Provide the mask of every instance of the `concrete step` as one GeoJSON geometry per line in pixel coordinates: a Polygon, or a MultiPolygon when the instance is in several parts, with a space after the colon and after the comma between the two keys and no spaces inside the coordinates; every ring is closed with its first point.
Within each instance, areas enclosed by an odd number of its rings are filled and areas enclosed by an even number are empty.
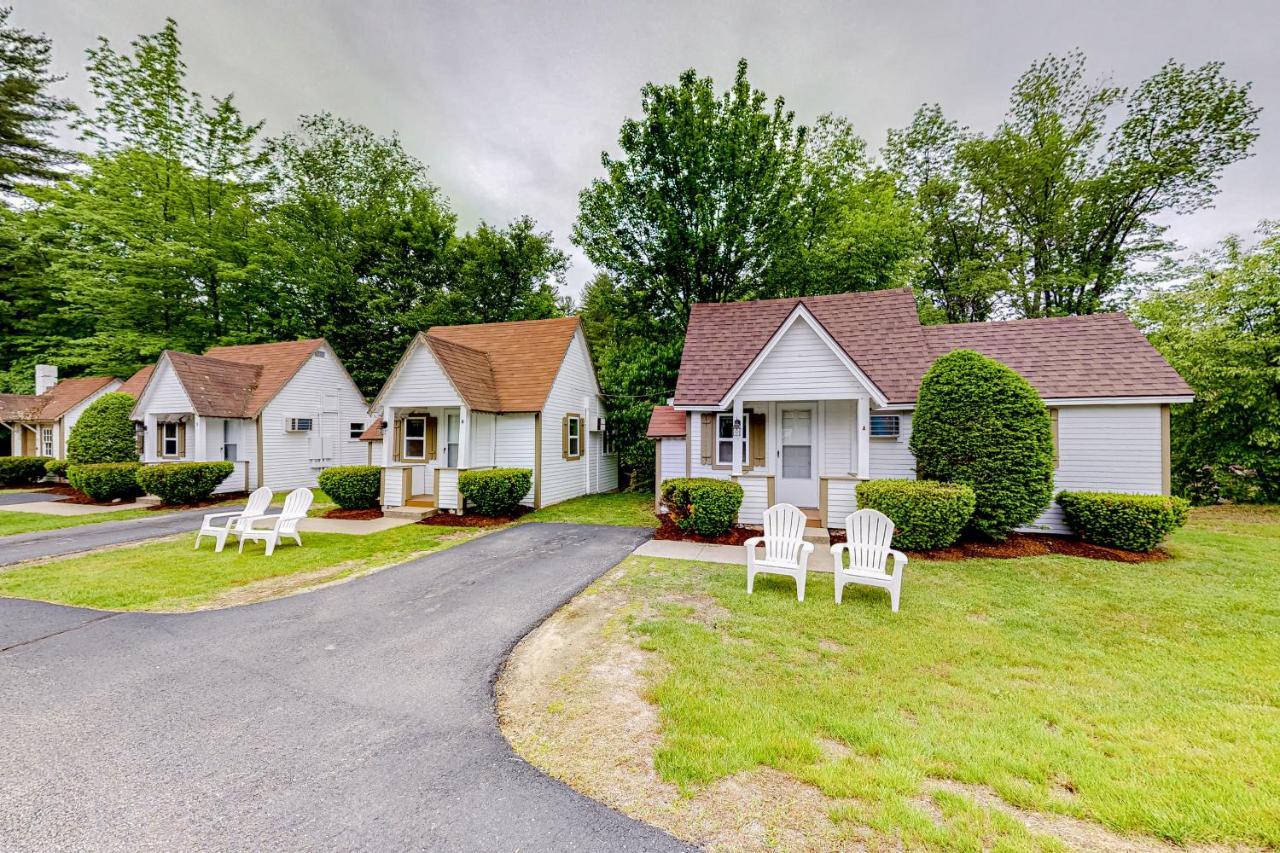
{"type": "Polygon", "coordinates": [[[398,507],[386,508],[383,510],[384,517],[393,518],[403,518],[407,519],[418,520],[435,515],[437,511],[435,507],[409,506],[402,506],[398,507]]]}
{"type": "Polygon", "coordinates": [[[803,537],[806,541],[813,542],[815,546],[826,547],[830,547],[830,537],[827,528],[819,528],[807,527],[804,532],[803,537]]]}

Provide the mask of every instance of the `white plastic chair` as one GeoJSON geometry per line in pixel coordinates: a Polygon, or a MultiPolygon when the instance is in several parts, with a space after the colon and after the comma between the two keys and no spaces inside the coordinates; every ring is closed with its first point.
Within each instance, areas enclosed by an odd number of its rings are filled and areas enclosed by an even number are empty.
{"type": "Polygon", "coordinates": [[[892,612],[898,612],[903,570],[908,561],[903,553],[890,547],[895,526],[887,516],[874,509],[861,509],[845,518],[846,542],[831,546],[835,576],[835,602],[840,605],[844,586],[851,583],[883,588],[889,590],[892,612]],[[893,573],[887,574],[885,568],[890,555],[894,559],[893,573]],[[844,566],[843,555],[846,551],[849,555],[849,567],[844,566]]]}
{"type": "Polygon", "coordinates": [[[249,519],[262,516],[270,505],[273,495],[271,488],[263,486],[257,489],[250,495],[246,507],[241,510],[213,513],[204,516],[195,541],[195,548],[199,549],[202,536],[210,535],[215,539],[216,545],[215,552],[221,552],[229,534],[237,532],[242,529],[249,519]]]}
{"type": "Polygon", "coordinates": [[[313,499],[312,490],[305,488],[294,489],[287,495],[281,513],[257,517],[248,521],[244,528],[236,533],[240,540],[239,552],[243,552],[245,542],[249,540],[265,542],[265,553],[268,557],[273,554],[275,547],[282,538],[292,538],[300,547],[302,543],[298,529],[298,523],[306,518],[313,499]]]}
{"type": "Polygon", "coordinates": [[[784,503],[772,506],[764,512],[763,536],[750,538],[744,543],[747,557],[747,592],[752,595],[755,575],[761,573],[779,574],[794,578],[796,582],[798,601],[803,602],[804,598],[807,563],[814,546],[803,538],[806,522],[805,514],[793,505],[784,503]],[[763,543],[765,549],[763,559],[757,559],[756,548],[763,543]]]}

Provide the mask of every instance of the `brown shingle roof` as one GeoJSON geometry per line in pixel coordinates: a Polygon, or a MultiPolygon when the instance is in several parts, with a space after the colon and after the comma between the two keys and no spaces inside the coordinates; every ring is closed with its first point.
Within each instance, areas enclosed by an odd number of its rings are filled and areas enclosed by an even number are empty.
{"type": "Polygon", "coordinates": [[[957,348],[970,348],[1002,361],[1026,377],[1045,398],[1191,395],[1187,385],[1123,314],[1112,314],[921,327],[911,290],[905,288],[860,293],[715,304],[696,304],[691,312],[675,396],[676,406],[716,406],[798,305],[802,304],[891,403],[914,403],[921,377],[936,357],[957,348]]]}
{"type": "Polygon", "coordinates": [[[19,421],[52,421],[117,380],[109,376],[94,377],[81,377],[61,380],[41,395],[22,395],[10,394],[0,395],[0,419],[19,421]]]}
{"type": "Polygon", "coordinates": [[[218,347],[207,350],[204,357],[261,368],[260,374],[246,401],[243,417],[253,417],[284,388],[312,354],[326,342],[322,338],[284,342],[218,347]]]}
{"type": "Polygon", "coordinates": [[[1188,396],[1194,392],[1123,313],[946,325],[925,327],[924,332],[933,359],[956,349],[972,349],[1009,366],[1030,381],[1044,398],[1159,396],[1188,396]]]}
{"type": "Polygon", "coordinates": [[[506,412],[541,412],[579,321],[575,316],[555,319],[433,327],[426,332],[426,339],[443,368],[469,406],[483,411],[506,412]]]}
{"type": "Polygon", "coordinates": [[[675,396],[675,405],[715,405],[722,399],[799,303],[803,305],[890,402],[913,401],[920,377],[928,363],[914,298],[909,288],[880,291],[729,303],[698,303],[692,307],[675,396]]]}
{"type": "Polygon", "coordinates": [[[652,411],[646,434],[648,438],[686,437],[686,413],[675,410],[672,406],[655,406],[652,411]]]}
{"type": "Polygon", "coordinates": [[[383,439],[384,435],[384,422],[382,418],[378,416],[360,435],[358,440],[363,441],[379,441],[383,439]]]}
{"type": "Polygon", "coordinates": [[[127,380],[123,384],[118,390],[123,393],[128,393],[137,398],[142,392],[154,369],[154,365],[147,365],[136,372],[127,380]]]}
{"type": "Polygon", "coordinates": [[[165,354],[186,392],[196,414],[209,417],[239,418],[252,416],[249,405],[263,373],[262,365],[240,363],[168,350],[165,354]]]}

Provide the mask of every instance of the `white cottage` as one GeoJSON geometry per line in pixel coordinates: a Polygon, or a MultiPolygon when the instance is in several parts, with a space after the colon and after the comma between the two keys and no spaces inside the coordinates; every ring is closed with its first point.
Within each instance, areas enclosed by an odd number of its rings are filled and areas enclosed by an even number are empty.
{"type": "MultiPolygon", "coordinates": [[[[1169,405],[1193,400],[1191,389],[1122,313],[922,327],[911,290],[907,288],[860,293],[693,306],[672,404],[654,409],[647,434],[656,441],[657,482],[683,476],[733,478],[745,489],[739,523],[760,524],[765,507],[785,501],[805,509],[815,526],[839,527],[856,505],[856,483],[866,479],[915,478],[915,464],[908,443],[919,380],[935,358],[956,349],[972,349],[1007,364],[1028,379],[1041,395],[1053,418],[1056,457],[1055,488],[1168,494],[1169,490],[1169,405]]],[[[1056,503],[1029,529],[1068,532],[1056,503]]]]}
{"type": "Polygon", "coordinates": [[[364,464],[366,457],[365,446],[358,439],[368,426],[366,401],[329,344],[322,339],[213,348],[202,356],[166,350],[146,377],[132,414],[143,430],[143,463],[228,460],[237,463],[235,473],[220,485],[219,491],[243,491],[266,485],[277,490],[315,486],[319,472],[330,466],[364,464]]]}
{"type": "Polygon", "coordinates": [[[106,393],[122,389],[121,380],[109,376],[81,377],[59,381],[57,366],[41,364],[35,367],[35,394],[0,394],[0,426],[6,427],[10,434],[10,454],[17,456],[38,456],[65,459],[67,442],[73,427],[88,406],[106,393]]]}
{"type": "Polygon", "coordinates": [[[423,513],[439,510],[461,510],[456,480],[462,470],[496,467],[530,468],[533,484],[523,503],[536,508],[586,494],[610,491],[618,487],[617,456],[609,442],[602,401],[588,347],[577,317],[542,320],[436,327],[414,337],[370,409],[380,413],[385,429],[372,428],[364,437],[381,450],[384,510],[423,513]]]}

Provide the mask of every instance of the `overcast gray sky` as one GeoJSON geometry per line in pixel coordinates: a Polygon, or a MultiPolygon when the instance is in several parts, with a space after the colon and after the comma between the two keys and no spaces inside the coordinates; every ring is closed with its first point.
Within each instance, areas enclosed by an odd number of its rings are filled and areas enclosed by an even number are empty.
{"type": "Polygon", "coordinates": [[[599,152],[613,148],[622,118],[638,113],[640,87],[647,81],[671,81],[688,66],[727,84],[739,56],[751,61],[751,81],[771,96],[784,95],[803,122],[827,111],[848,116],[874,150],[924,102],[940,102],[950,116],[976,129],[990,130],[1003,115],[1012,81],[1037,57],[1081,47],[1095,72],[1128,86],[1151,74],[1169,57],[1196,64],[1220,58],[1233,78],[1253,82],[1263,131],[1252,158],[1229,169],[1214,209],[1171,221],[1175,238],[1192,249],[1206,248],[1228,233],[1250,234],[1261,218],[1280,218],[1280,52],[1280,4],[1276,0],[1004,2],[805,2],[749,3],[652,0],[645,2],[413,2],[398,0],[7,0],[15,5],[13,24],[51,35],[63,94],[87,104],[82,51],[102,34],[120,48],[139,33],[159,31],[167,15],[178,20],[192,87],[208,95],[233,92],[246,118],[266,120],[268,135],[292,128],[297,115],[328,110],[384,133],[398,132],[408,150],[423,160],[468,229],[481,219],[501,224],[524,212],[534,216],[574,258],[569,282],[575,295],[593,270],[568,240],[580,189],[600,173],[599,152]]]}

